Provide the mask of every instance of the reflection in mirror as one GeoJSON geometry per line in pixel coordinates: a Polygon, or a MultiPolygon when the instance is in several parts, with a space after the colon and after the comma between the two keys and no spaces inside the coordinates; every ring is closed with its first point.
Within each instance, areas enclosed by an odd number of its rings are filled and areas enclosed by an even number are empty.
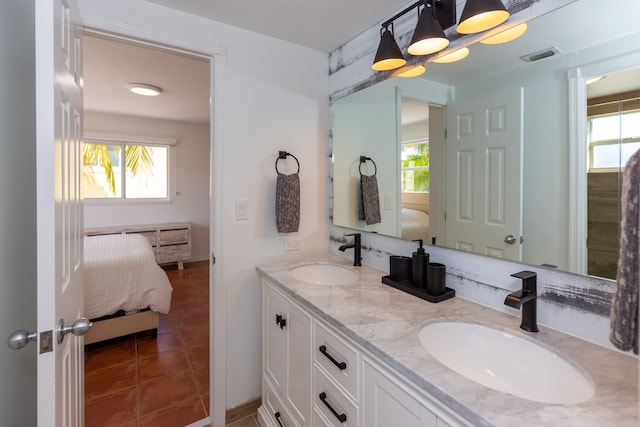
{"type": "Polygon", "coordinates": [[[621,206],[620,202],[621,196],[620,192],[622,172],[628,160],[640,147],[640,68],[605,76],[592,83],[587,82],[587,157],[588,161],[587,174],[587,237],[587,273],[591,275],[615,279],[618,259],[621,206]]]}
{"type": "MultiPolygon", "coordinates": [[[[458,243],[451,244],[447,234],[452,215],[457,215],[448,205],[451,199],[448,171],[455,169],[451,153],[446,150],[455,129],[448,125],[448,138],[439,144],[432,134],[434,127],[444,131],[445,117],[455,106],[494,95],[522,91],[522,152],[515,162],[521,165],[521,196],[502,203],[505,210],[521,205],[521,230],[500,235],[504,242],[511,233],[520,249],[515,259],[529,264],[549,266],[577,273],[611,277],[601,269],[573,268],[575,245],[570,244],[570,230],[576,222],[570,184],[574,181],[569,175],[572,151],[570,147],[570,91],[566,74],[583,64],[621,57],[637,57],[629,53],[639,37],[633,20],[625,18],[609,25],[602,23],[593,7],[596,0],[581,0],[529,22],[529,30],[523,37],[506,45],[490,46],[472,45],[469,57],[456,64],[427,64],[427,72],[420,78],[409,79],[393,78],[337,100],[332,104],[334,117],[333,140],[333,220],[335,225],[402,237],[402,207],[410,204],[403,195],[411,184],[404,181],[413,171],[403,157],[402,142],[412,142],[399,125],[404,108],[402,100],[419,101],[424,105],[443,106],[437,120],[429,110],[429,142],[428,194],[428,207],[421,209],[427,211],[429,219],[428,244],[435,236],[437,245],[472,250],[458,243]],[[376,156],[383,223],[375,225],[367,225],[348,219],[355,215],[357,192],[357,158],[361,155],[376,156]],[[524,63],[519,57],[553,47],[555,54],[535,62],[524,63]],[[580,15],[582,24],[570,33],[561,30],[565,24],[580,15]],[[498,65],[500,69],[490,70],[490,65],[498,65]]],[[[472,196],[486,210],[489,201],[478,193],[472,196]]],[[[597,252],[592,252],[595,263],[603,263],[605,258],[597,252]]],[[[602,231],[614,242],[619,235],[614,231],[602,231]]],[[[624,70],[639,65],[614,61],[624,70]]],[[[595,153],[606,149],[595,143],[591,148],[595,153]]],[[[627,7],[636,7],[631,0],[623,0],[627,7]]],[[[606,215],[617,220],[617,214],[609,210],[606,215]]],[[[586,199],[580,210],[587,212],[586,199]]],[[[612,75],[601,81],[615,81],[612,75]]],[[[490,254],[484,247],[479,253],[490,254]]],[[[590,230],[589,238],[597,236],[590,230]]],[[[611,258],[606,264],[616,264],[611,258]]],[[[587,219],[582,226],[587,230],[587,219]]],[[[494,255],[503,256],[497,250],[494,255]]]]}

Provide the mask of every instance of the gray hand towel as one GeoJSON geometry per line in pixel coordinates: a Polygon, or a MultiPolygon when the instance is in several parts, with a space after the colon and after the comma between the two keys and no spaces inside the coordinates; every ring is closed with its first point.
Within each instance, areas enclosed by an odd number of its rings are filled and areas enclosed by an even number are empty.
{"type": "Polygon", "coordinates": [[[379,223],[381,222],[380,206],[377,181],[376,176],[361,175],[361,188],[360,194],[361,194],[359,206],[359,219],[364,221],[369,225],[379,223]]]}
{"type": "Polygon", "coordinates": [[[634,354],[638,354],[638,295],[640,283],[640,178],[640,149],[628,160],[623,173],[621,230],[617,278],[617,287],[612,300],[610,335],[610,340],[614,346],[623,351],[633,350],[634,354]]]}
{"type": "Polygon", "coordinates": [[[277,177],[276,190],[276,223],[278,232],[285,233],[297,232],[299,228],[300,214],[300,183],[298,173],[287,175],[279,173],[277,177]]]}

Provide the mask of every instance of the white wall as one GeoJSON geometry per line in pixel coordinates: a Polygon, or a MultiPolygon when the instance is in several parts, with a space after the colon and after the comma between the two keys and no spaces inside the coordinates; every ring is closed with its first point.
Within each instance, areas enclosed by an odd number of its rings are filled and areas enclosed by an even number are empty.
{"type": "Polygon", "coordinates": [[[0,248],[0,416],[2,425],[23,426],[34,426],[37,422],[35,407],[37,395],[37,343],[32,343],[20,350],[9,349],[5,342],[10,334],[19,329],[36,331],[36,175],[35,50],[35,11],[33,1],[12,1],[0,3],[0,90],[0,142],[2,149],[0,160],[0,234],[2,241],[0,248]]]}
{"type": "Polygon", "coordinates": [[[192,226],[192,259],[205,260],[209,258],[209,177],[210,131],[208,125],[166,120],[161,120],[91,112],[85,112],[84,132],[174,138],[178,141],[175,147],[175,179],[176,187],[170,203],[119,204],[106,206],[102,203],[97,204],[89,200],[85,202],[85,228],[108,226],[147,224],[173,222],[190,222],[192,226]]]}
{"type": "Polygon", "coordinates": [[[327,251],[326,177],[327,173],[328,55],[285,42],[152,4],[143,0],[79,0],[81,14],[92,26],[107,27],[124,34],[142,34],[152,40],[201,52],[217,52],[226,55],[226,66],[223,105],[213,105],[224,121],[213,125],[215,131],[220,130],[223,141],[221,147],[223,168],[222,172],[222,228],[225,235],[213,237],[222,240],[222,252],[217,254],[218,267],[224,272],[223,284],[226,294],[226,347],[214,349],[213,359],[222,351],[227,352],[226,406],[233,407],[259,397],[261,393],[261,288],[254,266],[277,258],[316,254],[327,251]],[[299,232],[293,236],[301,242],[299,252],[284,253],[284,236],[278,233],[275,226],[275,161],[279,150],[287,150],[299,159],[301,166],[301,219],[299,232]],[[249,220],[235,221],[235,203],[236,199],[247,199],[249,206],[249,220]]]}

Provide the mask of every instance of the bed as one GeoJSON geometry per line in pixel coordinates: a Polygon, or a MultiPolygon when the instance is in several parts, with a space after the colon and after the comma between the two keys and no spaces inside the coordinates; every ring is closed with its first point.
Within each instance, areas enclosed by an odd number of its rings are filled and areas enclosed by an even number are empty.
{"type": "Polygon", "coordinates": [[[428,242],[429,232],[429,215],[424,212],[412,209],[402,207],[401,212],[401,238],[409,240],[415,240],[422,239],[423,241],[428,242]]]}
{"type": "Polygon", "coordinates": [[[85,316],[93,321],[94,325],[85,336],[85,345],[141,331],[150,330],[157,332],[159,313],[167,314],[170,310],[172,287],[165,272],[157,265],[152,247],[147,238],[139,234],[110,234],[112,235],[84,236],[84,300],[85,316]]]}

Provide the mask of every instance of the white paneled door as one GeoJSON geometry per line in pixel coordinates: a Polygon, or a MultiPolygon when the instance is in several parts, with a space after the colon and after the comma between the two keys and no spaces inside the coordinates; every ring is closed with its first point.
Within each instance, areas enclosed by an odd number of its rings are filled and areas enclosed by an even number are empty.
{"type": "Polygon", "coordinates": [[[448,105],[448,124],[446,182],[446,246],[462,250],[518,261],[522,260],[522,155],[523,133],[523,88],[513,88],[488,97],[448,105]]]}
{"type": "Polygon", "coordinates": [[[71,326],[83,315],[82,239],[83,217],[80,178],[82,111],[81,38],[78,12],[72,0],[36,0],[36,120],[37,144],[37,255],[38,399],[38,426],[72,427],[83,426],[83,341],[80,328],[65,336],[61,334],[62,326],[71,326]]]}

